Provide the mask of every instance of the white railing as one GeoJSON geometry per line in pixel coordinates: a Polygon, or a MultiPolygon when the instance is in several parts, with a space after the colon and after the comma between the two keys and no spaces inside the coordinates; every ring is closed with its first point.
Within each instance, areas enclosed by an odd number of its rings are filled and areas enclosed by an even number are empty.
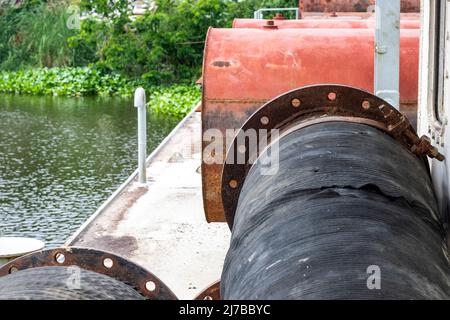
{"type": "Polygon", "coordinates": [[[264,9],[260,9],[254,12],[254,19],[263,19],[264,13],[269,12],[279,12],[284,11],[282,12],[291,11],[295,11],[295,15],[296,19],[299,19],[300,15],[300,11],[299,8],[262,8],[264,9]]]}

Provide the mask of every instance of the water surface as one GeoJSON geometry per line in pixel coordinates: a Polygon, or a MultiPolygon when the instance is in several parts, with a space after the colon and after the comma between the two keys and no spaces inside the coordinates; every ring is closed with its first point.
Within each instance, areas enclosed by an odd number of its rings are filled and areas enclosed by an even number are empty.
{"type": "MultiPolygon", "coordinates": [[[[132,99],[40,97],[0,95],[0,236],[29,236],[44,240],[48,246],[61,245],[108,197],[137,167],[137,133],[136,110],[132,105],[132,99]]],[[[148,152],[154,149],[180,120],[148,113],[148,152]]]]}

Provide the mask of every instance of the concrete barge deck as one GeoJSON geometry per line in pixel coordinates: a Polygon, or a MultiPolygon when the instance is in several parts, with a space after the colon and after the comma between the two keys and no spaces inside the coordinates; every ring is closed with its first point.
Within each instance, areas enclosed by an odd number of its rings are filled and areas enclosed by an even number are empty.
{"type": "Polygon", "coordinates": [[[220,278],[224,258],[229,245],[230,232],[226,224],[207,224],[204,215],[201,185],[201,114],[193,111],[185,118],[147,159],[147,175],[148,183],[144,185],[138,182],[136,172],[108,199],[86,223],[65,243],[69,246],[86,247],[108,251],[122,256],[140,265],[157,276],[181,299],[193,299],[204,289],[220,278]]]}

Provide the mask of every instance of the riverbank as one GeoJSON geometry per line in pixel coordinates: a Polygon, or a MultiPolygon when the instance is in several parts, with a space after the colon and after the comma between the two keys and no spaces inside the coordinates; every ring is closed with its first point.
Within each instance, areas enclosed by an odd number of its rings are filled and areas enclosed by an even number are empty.
{"type": "Polygon", "coordinates": [[[200,100],[201,94],[200,89],[194,85],[189,85],[179,84],[168,86],[145,86],[145,79],[128,79],[118,74],[106,74],[94,68],[88,67],[81,67],[75,68],[68,67],[64,68],[41,68],[7,72],[7,71],[0,72],[0,93],[17,94],[79,97],[84,96],[108,96],[131,97],[134,91],[138,86],[142,86],[146,89],[149,108],[157,113],[181,117],[185,116],[196,103],[200,100]]]}

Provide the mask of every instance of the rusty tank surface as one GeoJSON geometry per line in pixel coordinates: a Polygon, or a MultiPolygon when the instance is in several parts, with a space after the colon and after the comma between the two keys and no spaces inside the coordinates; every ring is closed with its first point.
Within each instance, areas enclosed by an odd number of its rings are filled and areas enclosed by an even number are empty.
{"type": "MultiPolygon", "coordinates": [[[[342,84],[359,88],[372,92],[374,75],[374,50],[375,46],[374,31],[368,28],[357,29],[351,28],[333,29],[311,28],[276,28],[277,21],[270,27],[259,29],[244,29],[240,28],[228,29],[210,29],[207,36],[203,70],[203,86],[202,119],[203,130],[218,129],[225,135],[227,128],[239,129],[251,114],[265,103],[281,94],[296,88],[321,83],[342,84]]],[[[400,98],[400,109],[414,121],[417,106],[418,86],[419,41],[420,29],[401,29],[400,98]]],[[[211,158],[221,158],[221,155],[209,155],[205,153],[202,166],[203,188],[203,197],[206,217],[209,222],[221,222],[225,221],[221,197],[221,178],[223,163],[205,164],[211,158]]],[[[226,153],[226,143],[224,138],[222,154],[226,153]]],[[[210,142],[204,141],[204,147],[210,142]]]]}
{"type": "MultiPolygon", "coordinates": [[[[309,12],[366,12],[372,8],[375,4],[377,0],[336,0],[332,1],[328,0],[302,0],[299,2],[299,6],[302,11],[309,12]]],[[[401,12],[420,12],[420,0],[401,0],[401,12]]]]}
{"type": "MultiPolygon", "coordinates": [[[[286,29],[304,29],[311,28],[315,29],[319,28],[324,29],[339,29],[343,28],[356,29],[374,29],[376,24],[376,23],[372,16],[370,19],[365,19],[354,17],[349,17],[349,19],[298,19],[300,20],[292,19],[277,19],[274,17],[273,21],[264,19],[235,19],[233,22],[233,28],[256,28],[263,29],[267,28],[286,29]]],[[[416,17],[412,16],[408,16],[401,20],[401,29],[419,29],[420,25],[419,16],[416,17]]]]}

